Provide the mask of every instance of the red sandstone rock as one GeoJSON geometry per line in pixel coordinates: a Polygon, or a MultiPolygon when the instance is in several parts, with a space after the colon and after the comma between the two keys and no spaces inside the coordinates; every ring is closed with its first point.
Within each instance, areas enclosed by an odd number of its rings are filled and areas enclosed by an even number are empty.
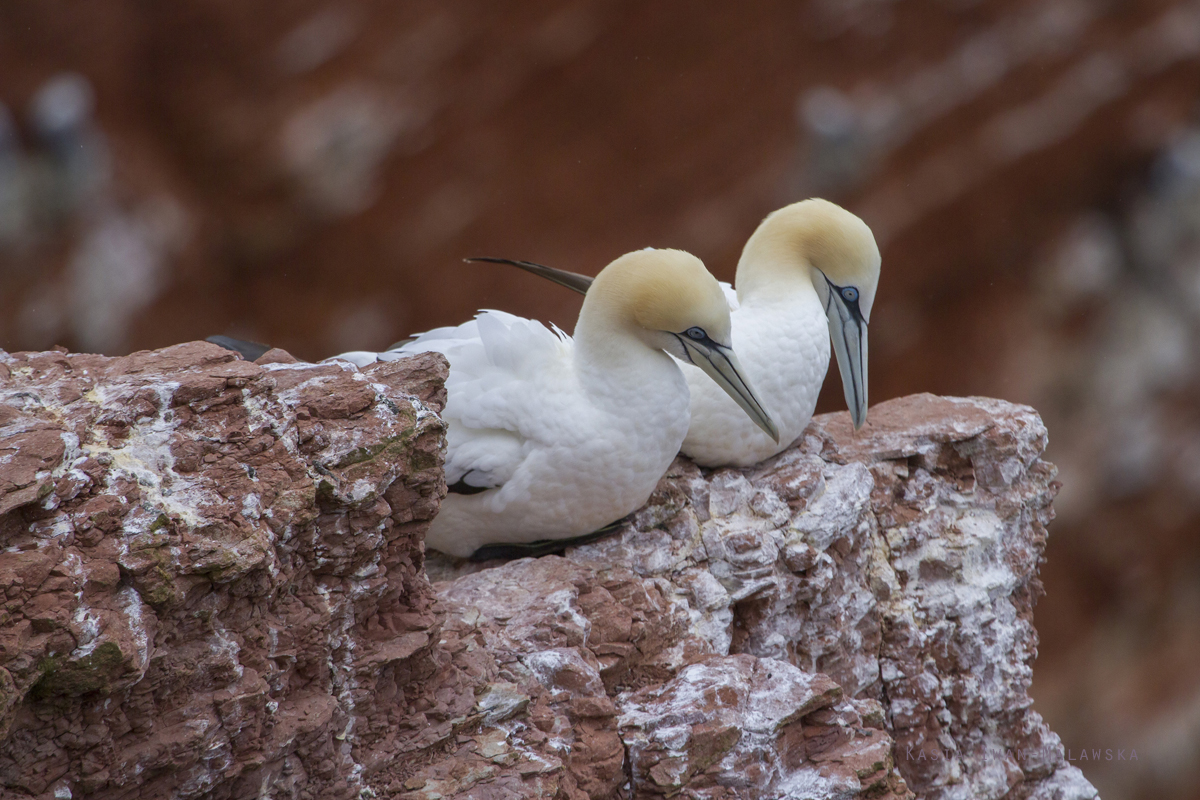
{"type": "Polygon", "coordinates": [[[423,533],[444,492],[441,465],[444,362],[439,355],[394,362],[360,374],[340,365],[252,364],[205,342],[117,358],[53,353],[0,354],[3,437],[0,464],[0,580],[6,599],[0,623],[0,781],[5,797],[251,797],[273,783],[284,796],[356,797],[372,764],[387,760],[395,710],[381,701],[411,682],[404,665],[429,645],[436,626],[431,588],[422,577],[423,533]]]}
{"type": "Polygon", "coordinates": [[[917,396],[878,405],[866,430],[853,435],[845,415],[819,416],[796,446],[759,468],[705,472],[681,458],[617,536],[558,555],[483,566],[431,561],[438,584],[427,579],[421,537],[444,492],[441,464],[444,361],[435,355],[377,365],[360,373],[342,364],[302,364],[277,351],[253,365],[205,343],[118,358],[54,353],[0,355],[4,447],[0,455],[0,584],[6,592],[0,639],[0,780],[6,796],[235,798],[384,796],[413,800],[456,798],[818,798],[1095,797],[1030,704],[1027,692],[1036,638],[1030,619],[1054,486],[1054,468],[1040,459],[1046,433],[1033,410],[996,401],[917,396]]]}
{"type": "Polygon", "coordinates": [[[681,458],[619,535],[554,557],[517,561],[490,570],[433,560],[435,574],[455,580],[436,584],[451,617],[443,632],[442,664],[460,677],[435,682],[443,699],[465,690],[466,675],[483,661],[487,706],[508,709],[504,720],[490,720],[481,706],[457,753],[424,754],[404,777],[405,798],[548,796],[547,775],[559,774],[560,796],[721,798],[832,797],[1095,797],[1095,791],[1064,758],[1058,739],[1031,709],[1028,689],[1037,636],[1030,621],[1053,493],[1054,467],[1041,460],[1046,431],[1033,410],[997,401],[919,395],[877,405],[865,431],[853,436],[847,414],[819,416],[798,445],[759,468],[705,472],[681,458]],[[615,735],[628,752],[624,772],[604,758],[615,735]],[[513,771],[487,772],[487,752],[513,763],[513,771]]]}
{"type": "Polygon", "coordinates": [[[665,685],[642,689],[623,702],[622,733],[629,745],[637,796],[674,795],[682,789],[687,797],[862,796],[889,797],[906,794],[891,768],[891,741],[883,729],[883,716],[877,712],[872,725],[865,725],[852,703],[843,699],[841,688],[825,675],[806,673],[784,662],[745,655],[718,657],[687,667],[665,685]]]}

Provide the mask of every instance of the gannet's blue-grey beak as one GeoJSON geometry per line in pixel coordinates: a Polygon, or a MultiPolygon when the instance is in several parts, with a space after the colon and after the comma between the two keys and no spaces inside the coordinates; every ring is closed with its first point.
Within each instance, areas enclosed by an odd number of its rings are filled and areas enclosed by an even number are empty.
{"type": "MultiPolygon", "coordinates": [[[[676,334],[682,346],[682,356],[705,372],[742,408],[752,421],[778,443],[779,437],[777,426],[762,406],[751,387],[742,376],[744,372],[732,349],[706,336],[700,340],[685,334],[676,334]]],[[[590,277],[526,261],[486,257],[467,258],[466,262],[484,262],[512,265],[582,294],[586,294],[594,279],[590,277]]]]}
{"type": "Polygon", "coordinates": [[[777,426],[763,407],[749,383],[743,377],[744,371],[732,349],[706,336],[700,340],[686,335],[676,334],[689,360],[707,374],[737,403],[753,422],[777,443],[780,441],[777,426]]]}
{"type": "Polygon", "coordinates": [[[846,401],[856,431],[865,424],[868,410],[867,380],[868,340],[868,328],[859,306],[859,292],[854,286],[839,287],[826,280],[828,287],[825,308],[833,347],[842,381],[846,401]]]}

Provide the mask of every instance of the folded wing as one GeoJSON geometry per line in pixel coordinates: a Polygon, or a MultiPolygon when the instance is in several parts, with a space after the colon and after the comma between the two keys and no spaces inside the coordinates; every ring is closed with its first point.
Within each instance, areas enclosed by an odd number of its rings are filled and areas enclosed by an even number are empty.
{"type": "Polygon", "coordinates": [[[432,350],[446,355],[451,365],[447,386],[448,402],[443,416],[449,421],[446,482],[463,493],[498,488],[507,483],[537,444],[555,441],[554,428],[561,412],[562,401],[575,382],[572,366],[574,341],[559,330],[500,311],[482,311],[472,320],[452,328],[440,328],[422,334],[386,355],[390,358],[432,350]]]}

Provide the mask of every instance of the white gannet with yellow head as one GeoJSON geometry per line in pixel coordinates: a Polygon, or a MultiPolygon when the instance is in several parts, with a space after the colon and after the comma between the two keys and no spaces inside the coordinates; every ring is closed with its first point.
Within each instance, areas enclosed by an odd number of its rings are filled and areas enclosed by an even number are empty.
{"type": "MultiPolygon", "coordinates": [[[[826,200],[811,199],[785,206],[766,217],[746,243],[735,274],[736,294],[726,284],[734,337],[749,381],[755,386],[764,407],[778,426],[778,441],[748,423],[729,398],[716,391],[694,370],[685,370],[691,392],[691,424],[681,449],[702,466],[750,466],[785,449],[801,434],[811,418],[830,360],[830,341],[838,362],[845,396],[856,430],[867,421],[867,330],[879,277],[881,255],[870,229],[859,217],[826,200]]],[[[575,290],[590,294],[590,278],[525,262],[483,259],[516,265],[575,290]]]]}
{"type": "Polygon", "coordinates": [[[696,365],[769,439],[779,436],[733,354],[730,313],[720,285],[697,258],[683,251],[647,249],[621,256],[602,270],[588,291],[572,337],[534,321],[497,311],[484,311],[461,326],[431,330],[387,353],[354,352],[338,356],[360,365],[433,350],[444,354],[450,363],[444,418],[448,424],[445,472],[450,490],[425,539],[430,547],[461,558],[472,555],[480,546],[573,538],[596,530],[643,505],[675,456],[689,428],[689,385],[673,358],[696,365]]]}

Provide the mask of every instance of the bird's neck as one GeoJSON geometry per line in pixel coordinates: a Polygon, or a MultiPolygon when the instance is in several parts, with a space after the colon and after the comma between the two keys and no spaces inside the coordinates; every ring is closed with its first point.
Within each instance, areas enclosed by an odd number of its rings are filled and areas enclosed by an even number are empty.
{"type": "Polygon", "coordinates": [[[735,285],[740,302],[751,300],[765,302],[814,291],[811,266],[797,252],[794,242],[770,224],[765,224],[755,231],[744,247],[736,272],[735,285]]]}
{"type": "Polygon", "coordinates": [[[619,398],[624,395],[656,391],[659,386],[665,386],[667,391],[676,391],[682,379],[680,371],[667,354],[649,344],[631,330],[624,320],[614,318],[600,309],[589,309],[586,305],[575,328],[575,369],[584,388],[593,396],[619,398]]]}
{"type": "Polygon", "coordinates": [[[796,298],[815,293],[811,268],[797,260],[795,256],[784,258],[777,256],[766,258],[748,257],[744,254],[736,271],[735,286],[740,304],[783,303],[793,302],[796,298]]]}

